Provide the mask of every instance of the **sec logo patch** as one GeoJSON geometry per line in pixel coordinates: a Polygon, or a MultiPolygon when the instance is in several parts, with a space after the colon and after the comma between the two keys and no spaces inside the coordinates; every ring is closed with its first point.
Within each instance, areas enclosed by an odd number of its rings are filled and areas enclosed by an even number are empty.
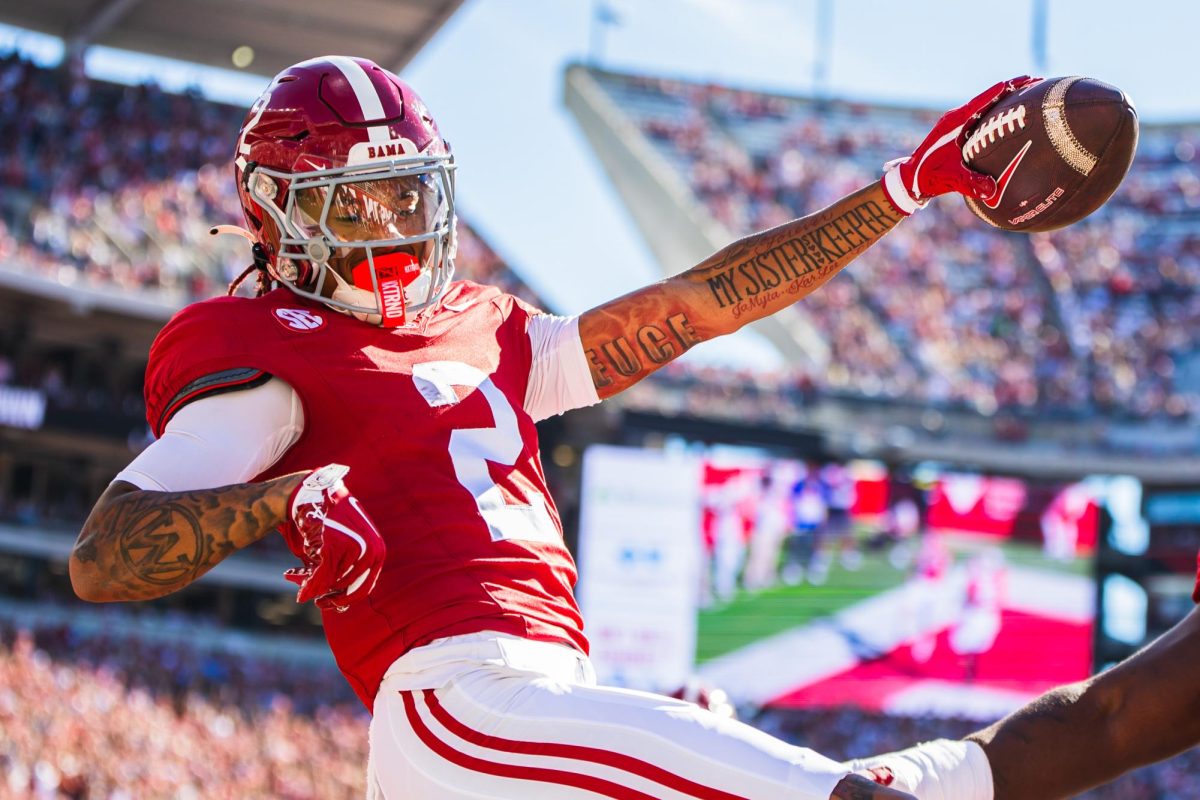
{"type": "Polygon", "coordinates": [[[309,332],[317,330],[324,326],[325,320],[321,315],[307,309],[285,308],[274,309],[274,319],[289,330],[300,332],[309,332]]]}

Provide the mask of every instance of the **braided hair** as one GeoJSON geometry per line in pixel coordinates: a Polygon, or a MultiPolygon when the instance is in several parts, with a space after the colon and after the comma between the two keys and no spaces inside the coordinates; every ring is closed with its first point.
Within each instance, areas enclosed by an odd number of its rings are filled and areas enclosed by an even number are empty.
{"type": "Polygon", "coordinates": [[[268,270],[268,255],[260,243],[254,243],[252,247],[253,262],[228,285],[227,296],[232,296],[246,279],[252,274],[257,273],[255,291],[255,297],[264,295],[272,289],[273,279],[268,270]]]}

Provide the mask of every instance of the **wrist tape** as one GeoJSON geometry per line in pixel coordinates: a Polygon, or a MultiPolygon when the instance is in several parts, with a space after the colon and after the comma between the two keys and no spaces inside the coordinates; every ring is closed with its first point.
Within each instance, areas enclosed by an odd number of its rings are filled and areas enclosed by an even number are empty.
{"type": "Polygon", "coordinates": [[[889,767],[896,779],[890,786],[914,794],[922,800],[993,800],[994,794],[991,768],[984,750],[975,742],[938,739],[905,750],[853,761],[846,766],[855,771],[872,767],[889,767]]]}

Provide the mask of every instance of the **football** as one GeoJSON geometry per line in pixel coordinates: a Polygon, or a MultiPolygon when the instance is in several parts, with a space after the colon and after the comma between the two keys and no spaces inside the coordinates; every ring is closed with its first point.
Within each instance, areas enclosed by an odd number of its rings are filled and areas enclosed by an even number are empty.
{"type": "Polygon", "coordinates": [[[968,205],[977,216],[994,226],[1011,231],[1034,232],[1057,229],[1076,222],[1099,208],[1118,187],[1132,163],[1138,137],[1137,113],[1125,94],[1114,86],[1086,77],[1045,78],[1000,101],[969,131],[962,153],[967,166],[997,178],[998,192],[988,201],[967,198],[968,205]]]}

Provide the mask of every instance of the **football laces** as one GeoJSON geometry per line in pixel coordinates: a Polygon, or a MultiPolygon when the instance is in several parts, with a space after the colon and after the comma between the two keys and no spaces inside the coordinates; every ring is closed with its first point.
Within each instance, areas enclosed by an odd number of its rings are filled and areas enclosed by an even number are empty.
{"type": "Polygon", "coordinates": [[[995,115],[979,125],[966,141],[963,147],[963,157],[966,162],[977,156],[991,143],[1026,126],[1026,108],[1023,103],[1002,113],[995,115]]]}

